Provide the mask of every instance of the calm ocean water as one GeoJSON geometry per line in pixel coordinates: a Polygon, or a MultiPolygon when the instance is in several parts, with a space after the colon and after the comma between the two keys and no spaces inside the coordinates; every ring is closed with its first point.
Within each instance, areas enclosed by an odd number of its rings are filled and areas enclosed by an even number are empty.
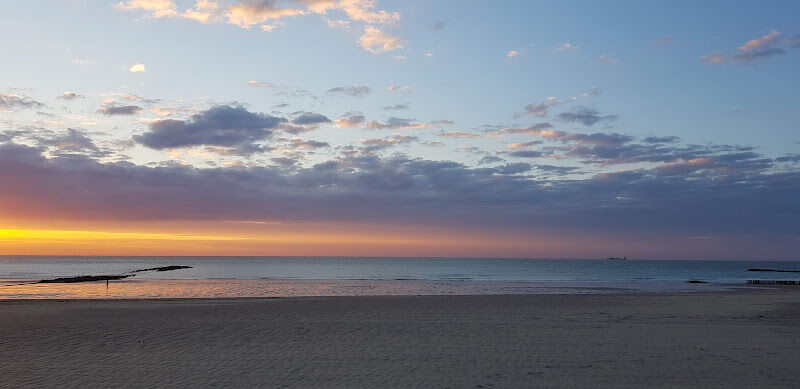
{"type": "Polygon", "coordinates": [[[528,293],[574,293],[628,290],[637,291],[681,291],[704,290],[705,284],[686,284],[686,280],[704,280],[712,285],[729,284],[743,284],[749,279],[800,279],[800,273],[749,272],[748,268],[800,269],[800,261],[697,261],[675,260],[576,260],[466,258],[358,258],[336,257],[82,257],[0,256],[0,279],[6,283],[0,291],[0,298],[151,297],[208,297],[391,294],[528,293]],[[194,268],[162,272],[139,273],[133,278],[113,282],[114,287],[103,289],[105,283],[30,285],[23,281],[84,275],[108,275],[129,273],[134,270],[168,265],[188,265],[194,268]]]}

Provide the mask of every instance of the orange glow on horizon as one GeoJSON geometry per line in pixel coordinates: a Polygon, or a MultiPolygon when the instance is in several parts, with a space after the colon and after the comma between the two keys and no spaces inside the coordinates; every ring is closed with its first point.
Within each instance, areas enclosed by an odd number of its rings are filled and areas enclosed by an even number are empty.
{"type": "Polygon", "coordinates": [[[334,222],[176,220],[170,221],[111,221],[29,220],[0,220],[0,255],[155,256],[345,256],[412,257],[602,258],[611,255],[626,255],[630,258],[696,258],[711,259],[720,246],[730,243],[717,239],[690,239],[684,236],[642,235],[636,239],[613,233],[594,233],[580,234],[556,229],[534,232],[524,232],[494,228],[488,230],[479,225],[452,227],[419,226],[334,222]],[[652,257],[655,241],[660,242],[659,248],[664,254],[652,257]]]}
{"type": "MultiPolygon", "coordinates": [[[[183,222],[170,224],[122,226],[116,225],[89,225],[76,229],[59,227],[31,226],[0,229],[0,255],[299,255],[327,256],[348,255],[381,256],[434,256],[465,255],[520,247],[519,241],[446,230],[430,230],[422,228],[335,224],[321,224],[229,222],[183,222]]],[[[529,240],[524,246],[531,246],[529,240]]]]}

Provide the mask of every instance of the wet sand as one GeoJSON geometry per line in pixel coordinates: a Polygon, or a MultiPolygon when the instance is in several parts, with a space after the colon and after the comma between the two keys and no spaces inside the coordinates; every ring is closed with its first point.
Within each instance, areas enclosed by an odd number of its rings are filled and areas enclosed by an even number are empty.
{"type": "Polygon", "coordinates": [[[483,387],[797,387],[800,374],[800,287],[778,287],[745,291],[657,295],[548,295],[325,297],[272,299],[1,301],[0,310],[0,387],[75,387],[98,386],[147,387],[483,387]]]}

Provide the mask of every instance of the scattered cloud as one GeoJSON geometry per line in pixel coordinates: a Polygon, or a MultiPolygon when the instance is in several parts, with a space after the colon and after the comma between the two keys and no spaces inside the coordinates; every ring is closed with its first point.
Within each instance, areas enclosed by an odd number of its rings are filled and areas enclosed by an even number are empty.
{"type": "Polygon", "coordinates": [[[451,132],[446,132],[438,134],[438,136],[447,138],[462,139],[469,139],[480,138],[484,136],[476,134],[457,131],[449,131],[451,132]]]}
{"type": "Polygon", "coordinates": [[[329,123],[332,121],[325,116],[321,114],[312,112],[299,112],[295,118],[291,120],[291,123],[301,125],[317,125],[325,123],[329,123]]]}
{"type": "Polygon", "coordinates": [[[321,125],[332,122],[329,118],[321,114],[313,112],[301,112],[303,111],[292,114],[296,117],[291,120],[280,125],[280,129],[285,132],[293,134],[297,134],[318,129],[321,125]]]}
{"type": "Polygon", "coordinates": [[[181,9],[174,0],[128,0],[116,4],[115,8],[122,11],[141,11],[151,18],[169,18],[193,20],[204,24],[222,22],[228,23],[246,29],[255,27],[267,33],[287,24],[283,21],[288,18],[314,14],[320,15],[331,28],[349,28],[352,21],[366,23],[365,32],[358,42],[367,50],[376,54],[401,48],[403,43],[402,39],[384,33],[372,25],[379,24],[395,24],[402,18],[400,13],[377,9],[377,0],[294,0],[287,3],[276,0],[237,0],[224,5],[222,1],[204,0],[197,0],[192,8],[181,9]],[[327,17],[328,11],[341,11],[343,18],[331,19],[327,17]]]}
{"type": "Polygon", "coordinates": [[[554,97],[548,97],[544,102],[528,104],[524,106],[525,114],[526,114],[538,117],[544,117],[548,115],[550,108],[567,102],[567,100],[561,100],[554,97]]]}
{"type": "Polygon", "coordinates": [[[543,101],[535,103],[531,103],[524,106],[524,112],[513,115],[516,117],[526,116],[545,117],[549,115],[549,110],[554,107],[564,104],[571,103],[577,101],[581,98],[593,97],[594,96],[599,96],[601,93],[600,89],[596,87],[592,87],[590,91],[582,93],[581,95],[569,98],[561,99],[554,97],[549,97],[543,101]]]}
{"type": "Polygon", "coordinates": [[[21,95],[10,94],[6,94],[0,93],[0,110],[7,110],[12,111],[17,109],[36,108],[40,108],[46,106],[42,103],[34,100],[29,97],[21,95]]]}
{"type": "MultiPolygon", "coordinates": [[[[598,173],[583,179],[559,178],[580,168],[576,166],[519,162],[502,164],[504,159],[471,146],[459,150],[482,156],[479,168],[452,161],[435,161],[396,154],[385,157],[368,153],[349,153],[306,167],[296,164],[302,154],[287,152],[271,159],[274,165],[197,168],[177,164],[139,165],[128,162],[101,162],[93,154],[96,148],[86,134],[76,130],[53,136],[34,147],[8,142],[0,145],[0,182],[6,184],[0,195],[0,204],[15,204],[1,209],[9,217],[78,218],[85,220],[296,220],[370,222],[390,220],[414,225],[427,224],[446,226],[480,222],[484,225],[534,229],[581,225],[590,230],[669,232],[702,236],[713,230],[716,234],[759,233],[770,237],[794,235],[799,215],[792,212],[800,186],[800,172],[775,170],[776,162],[747,147],[719,145],[685,145],[678,142],[644,143],[631,136],[609,133],[584,134],[541,130],[540,135],[555,146],[512,150],[508,157],[535,161],[557,153],[592,165],[638,163],[635,169],[598,173]],[[552,178],[540,179],[527,175],[531,170],[552,178]],[[132,192],[146,203],[130,201],[132,192]],[[81,187],[82,191],[64,191],[63,187],[81,187]],[[64,151],[46,157],[47,149],[64,151]]],[[[238,145],[264,138],[279,120],[237,108],[222,126],[209,117],[214,107],[169,130],[167,138],[197,145],[212,144],[238,145]],[[196,126],[191,131],[181,126],[196,126]]],[[[397,135],[360,141],[360,147],[383,147],[419,141],[413,137],[397,135]]],[[[323,142],[294,138],[283,141],[287,150],[312,151],[328,147],[323,142]]],[[[150,133],[166,134],[155,124],[150,133]]]]}
{"type": "Polygon", "coordinates": [[[606,55],[601,55],[598,59],[599,62],[611,64],[618,64],[619,60],[616,58],[611,57],[606,55]]]}
{"type": "Polygon", "coordinates": [[[528,141],[530,142],[518,143],[514,143],[507,145],[507,148],[514,150],[525,149],[529,148],[533,146],[542,144],[544,142],[540,141],[528,141]]]}
{"type": "Polygon", "coordinates": [[[394,105],[386,106],[382,107],[383,110],[406,110],[410,107],[408,103],[399,103],[394,105]]]}
{"type": "Polygon", "coordinates": [[[141,73],[146,72],[146,68],[144,64],[140,63],[138,63],[133,65],[127,70],[132,73],[141,73]]]}
{"type": "Polygon", "coordinates": [[[374,27],[366,26],[364,30],[364,34],[359,38],[359,43],[362,48],[373,54],[379,54],[390,51],[401,49],[405,43],[403,39],[386,33],[374,27]]]}
{"type": "Polygon", "coordinates": [[[371,93],[371,89],[369,85],[363,84],[365,85],[354,84],[350,86],[342,86],[329,89],[326,93],[331,93],[344,94],[352,96],[362,96],[371,93]]]}
{"type": "Polygon", "coordinates": [[[722,63],[727,61],[728,59],[725,54],[725,53],[718,51],[717,51],[713,53],[714,54],[703,56],[701,57],[701,61],[711,63],[722,63]]]}
{"type": "Polygon", "coordinates": [[[506,56],[509,58],[512,58],[518,55],[519,55],[519,51],[515,50],[510,50],[507,54],[506,56]]]}
{"type": "Polygon", "coordinates": [[[250,80],[249,82],[248,80],[248,85],[255,87],[264,88],[272,88],[276,86],[268,82],[250,80]]]}
{"type": "MultiPolygon", "coordinates": [[[[296,8],[277,8],[272,0],[248,0],[229,5],[229,12],[227,16],[229,22],[242,28],[246,28],[291,16],[304,15],[306,11],[296,8]]],[[[260,28],[266,31],[270,31],[275,26],[267,24],[267,30],[262,25],[260,28]]]]}
{"type": "Polygon", "coordinates": [[[786,41],[791,47],[796,48],[800,48],[800,34],[795,34],[795,35],[789,38],[788,37],[786,41]]]}
{"type": "Polygon", "coordinates": [[[140,10],[148,12],[150,17],[156,18],[169,17],[174,17],[178,15],[177,6],[172,0],[130,0],[125,2],[121,2],[115,5],[116,9],[128,11],[135,10],[140,10]]]}
{"type": "Polygon", "coordinates": [[[347,20],[334,20],[326,18],[325,19],[325,20],[329,27],[334,28],[339,28],[346,29],[350,28],[350,25],[351,21],[347,20]]]}
{"type": "Polygon", "coordinates": [[[364,153],[371,153],[380,150],[403,144],[408,144],[418,140],[418,137],[398,134],[394,134],[392,137],[382,138],[376,138],[361,140],[360,142],[363,146],[361,151],[364,153]]]}
{"type": "Polygon", "coordinates": [[[241,106],[219,105],[192,115],[189,120],[166,119],[153,121],[150,125],[148,131],[140,135],[134,135],[133,140],[147,147],[158,150],[194,146],[216,146],[231,149],[242,154],[246,154],[262,150],[256,143],[271,137],[278,126],[286,121],[286,119],[250,112],[241,106]]]}
{"type": "Polygon", "coordinates": [[[588,126],[592,126],[601,122],[612,122],[618,119],[618,115],[603,115],[595,110],[584,107],[579,107],[569,112],[560,113],[555,117],[561,121],[573,123],[580,123],[588,126]]]}
{"type": "Polygon", "coordinates": [[[384,10],[376,9],[377,0],[301,0],[301,2],[306,4],[309,11],[320,14],[324,14],[331,10],[339,10],[344,12],[350,20],[365,22],[369,24],[386,23],[394,23],[400,20],[401,14],[397,12],[391,12],[384,10]]]}
{"type": "Polygon", "coordinates": [[[99,157],[109,154],[100,150],[89,136],[84,132],[78,129],[68,128],[65,133],[56,134],[51,137],[45,137],[37,139],[37,144],[42,147],[54,148],[51,154],[56,155],[82,154],[99,157]]]}
{"type": "Polygon", "coordinates": [[[785,39],[782,33],[776,30],[771,30],[768,34],[760,38],[750,40],[739,47],[735,52],[728,54],[722,51],[717,51],[710,55],[702,56],[700,61],[711,63],[723,63],[732,61],[744,63],[751,63],[757,60],[764,59],[787,53],[785,49],[778,46],[787,46],[792,47],[795,45],[791,38],[785,39]]]}
{"type": "Polygon", "coordinates": [[[365,123],[365,117],[362,113],[358,112],[351,112],[344,115],[343,117],[336,119],[335,123],[335,127],[344,128],[352,128],[359,127],[365,123]]]}
{"type": "Polygon", "coordinates": [[[58,98],[64,100],[71,100],[84,98],[85,96],[69,91],[65,91],[67,92],[64,92],[56,98],[58,98]]]}
{"type": "Polygon", "coordinates": [[[539,158],[543,156],[543,152],[534,150],[516,150],[514,151],[508,152],[507,154],[514,157],[523,158],[539,158]]]}
{"type": "Polygon", "coordinates": [[[289,143],[286,147],[291,149],[314,150],[322,148],[329,148],[330,144],[326,142],[311,140],[296,137],[289,139],[289,143]]]}
{"type": "Polygon", "coordinates": [[[142,107],[133,105],[117,105],[112,103],[104,106],[98,109],[97,112],[107,116],[122,116],[135,115],[141,112],[143,109],[142,107]]]}
{"type": "Polygon", "coordinates": [[[364,127],[368,129],[376,129],[380,130],[389,129],[419,129],[452,125],[454,122],[447,120],[441,120],[429,122],[415,122],[411,119],[394,117],[390,117],[386,122],[381,122],[373,120],[367,121],[364,127]]]}
{"type": "Polygon", "coordinates": [[[526,135],[540,135],[543,131],[548,130],[554,127],[553,125],[547,122],[539,123],[532,126],[521,128],[504,128],[497,131],[495,135],[499,136],[519,134],[526,135]]]}
{"type": "Polygon", "coordinates": [[[667,35],[653,41],[654,46],[655,45],[663,45],[670,44],[674,42],[674,39],[672,35],[667,35]]]}
{"type": "Polygon", "coordinates": [[[579,47],[574,45],[570,43],[560,43],[554,50],[553,48],[553,52],[564,52],[573,51],[579,49],[579,47]]]}

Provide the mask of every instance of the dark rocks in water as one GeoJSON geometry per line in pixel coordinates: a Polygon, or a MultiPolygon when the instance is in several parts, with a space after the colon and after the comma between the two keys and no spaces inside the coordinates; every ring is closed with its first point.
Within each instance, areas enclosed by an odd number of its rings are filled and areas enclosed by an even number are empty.
{"type": "MultiPolygon", "coordinates": [[[[135,274],[128,274],[124,275],[109,275],[87,276],[66,277],[39,281],[36,283],[74,283],[98,281],[102,281],[117,280],[135,276],[135,274]]],[[[193,268],[190,266],[183,266],[173,265],[171,266],[167,266],[144,269],[135,270],[130,273],[134,273],[150,271],[156,271],[160,272],[173,270],[193,268]]]]}
{"type": "Polygon", "coordinates": [[[127,278],[133,275],[101,275],[99,276],[87,276],[67,277],[45,280],[41,280],[36,283],[78,283],[83,282],[102,281],[115,280],[127,278]]]}
{"type": "Polygon", "coordinates": [[[183,269],[189,269],[193,267],[191,266],[187,266],[173,265],[171,266],[167,266],[151,268],[135,270],[134,269],[133,273],[149,271],[156,271],[160,272],[167,271],[183,269]]]}
{"type": "Polygon", "coordinates": [[[708,282],[700,280],[689,280],[685,282],[687,283],[696,284],[704,284],[708,283],[708,282]]]}
{"type": "Polygon", "coordinates": [[[747,280],[747,284],[762,284],[783,285],[800,285],[800,281],[788,280],[747,280]]]}
{"type": "Polygon", "coordinates": [[[795,272],[800,273],[800,270],[788,270],[772,269],[752,268],[751,268],[747,270],[753,272],[795,272]]]}

